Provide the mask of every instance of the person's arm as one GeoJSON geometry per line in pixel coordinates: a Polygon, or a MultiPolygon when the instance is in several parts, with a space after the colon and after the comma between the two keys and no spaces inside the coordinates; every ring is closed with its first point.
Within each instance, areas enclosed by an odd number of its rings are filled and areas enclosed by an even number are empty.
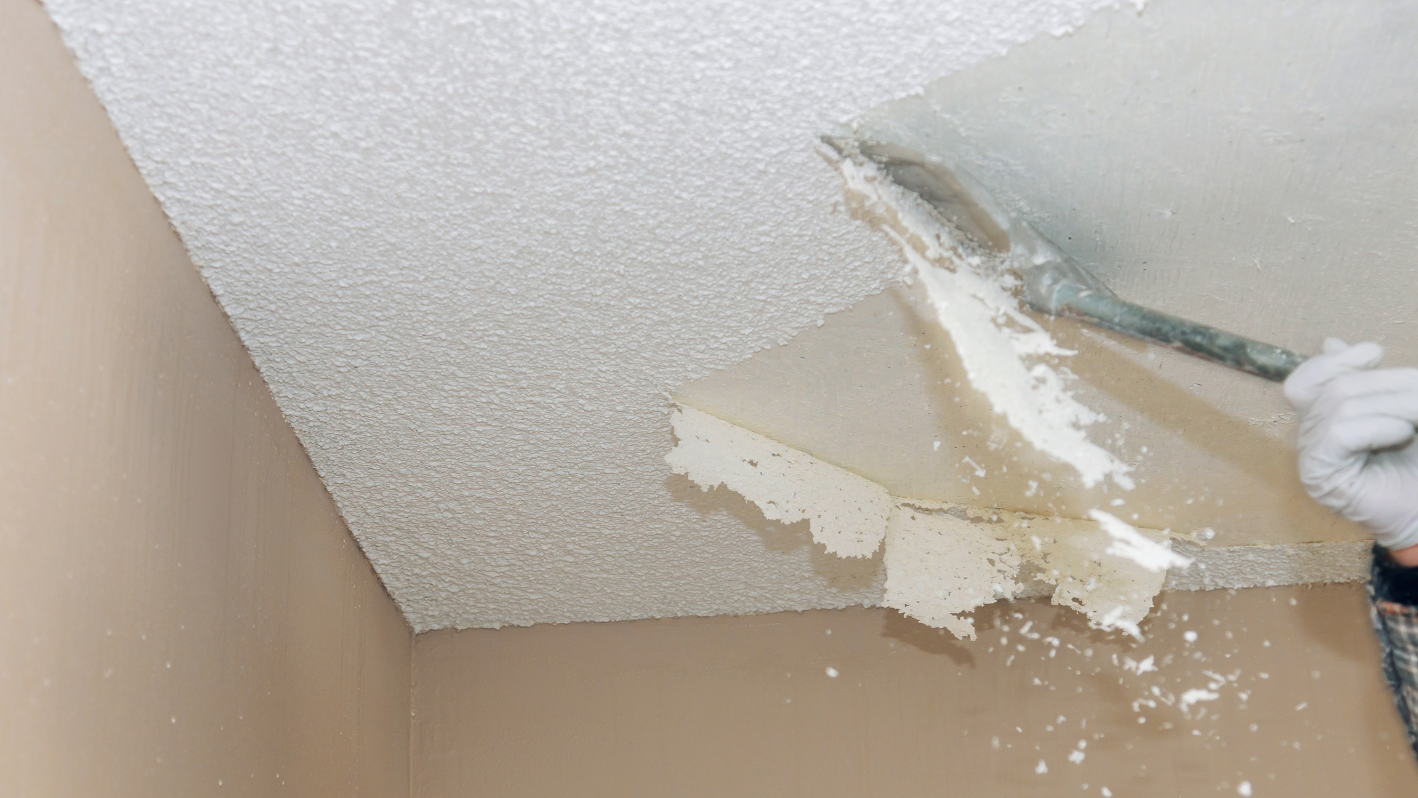
{"type": "Polygon", "coordinates": [[[1351,347],[1333,338],[1325,343],[1324,352],[1301,365],[1285,383],[1285,393],[1300,415],[1299,473],[1308,493],[1319,502],[1368,528],[1376,539],[1370,587],[1371,616],[1383,650],[1383,667],[1414,752],[1418,756],[1418,443],[1414,442],[1418,413],[1418,369],[1377,369],[1384,350],[1372,342],[1351,347]]]}
{"type": "Polygon", "coordinates": [[[1401,566],[1409,568],[1418,567],[1418,545],[1414,545],[1396,550],[1390,550],[1388,553],[1391,559],[1401,566]]]}

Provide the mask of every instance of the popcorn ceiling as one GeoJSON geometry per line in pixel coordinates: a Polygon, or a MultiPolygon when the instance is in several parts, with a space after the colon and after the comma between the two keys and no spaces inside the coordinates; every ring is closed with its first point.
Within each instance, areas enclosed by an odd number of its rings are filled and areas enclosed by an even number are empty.
{"type": "Polygon", "coordinates": [[[95,3],[47,0],[51,11],[136,162],[259,366],[365,552],[416,630],[830,607],[872,602],[871,589],[840,589],[813,569],[810,551],[768,549],[758,531],[729,513],[702,513],[679,497],[660,460],[670,440],[662,392],[750,356],[887,285],[895,275],[887,243],[832,211],[840,192],[813,148],[816,136],[837,122],[1047,31],[1080,25],[1108,0],[1041,0],[1002,4],[914,0],[891,6],[814,2],[457,3],[450,0],[296,4],[275,2],[95,3]]]}

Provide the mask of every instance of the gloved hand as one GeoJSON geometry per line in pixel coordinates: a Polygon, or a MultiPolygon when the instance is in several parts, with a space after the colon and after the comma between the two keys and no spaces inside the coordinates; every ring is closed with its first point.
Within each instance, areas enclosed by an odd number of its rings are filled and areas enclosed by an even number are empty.
{"type": "Polygon", "coordinates": [[[1328,339],[1321,354],[1300,365],[1286,381],[1283,391],[1300,416],[1299,469],[1301,479],[1311,497],[1338,513],[1371,529],[1378,544],[1392,551],[1418,545],[1418,443],[1414,442],[1418,413],[1418,369],[1376,369],[1384,353],[1379,344],[1365,343],[1350,347],[1338,339],[1328,339]]]}

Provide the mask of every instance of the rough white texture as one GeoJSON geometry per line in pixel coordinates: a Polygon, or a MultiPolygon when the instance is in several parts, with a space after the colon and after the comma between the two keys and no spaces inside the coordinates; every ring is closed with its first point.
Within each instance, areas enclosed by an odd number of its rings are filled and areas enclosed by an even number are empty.
{"type": "Polygon", "coordinates": [[[665,457],[674,473],[685,475],[706,491],[723,484],[757,505],[768,519],[790,523],[808,519],[813,539],[829,552],[842,557],[868,557],[877,550],[886,534],[892,499],[882,486],[767,438],[694,409],[680,406],[671,418],[677,444],[665,457]]]}
{"type": "Polygon", "coordinates": [[[1017,578],[1023,559],[1011,541],[991,535],[988,525],[944,513],[932,513],[909,507],[898,507],[890,516],[884,562],[887,573],[883,603],[932,627],[948,629],[956,638],[976,638],[972,619],[960,616],[980,606],[1013,597],[1022,588],[1017,578]]]}
{"type": "Polygon", "coordinates": [[[992,274],[979,255],[966,255],[954,234],[922,210],[919,199],[891,182],[869,163],[860,164],[849,158],[837,163],[850,197],[861,206],[861,214],[882,228],[905,255],[912,276],[922,281],[937,321],[949,334],[970,381],[1029,443],[1052,457],[1075,468],[1087,488],[1109,477],[1126,489],[1133,488],[1128,466],[1108,451],[1089,440],[1085,429],[1103,417],[1075,399],[1065,386],[1066,372],[1038,358],[1060,358],[1076,354],[1057,345],[1047,331],[1021,310],[1019,301],[1006,290],[1009,274],[992,274]]]}
{"type": "Polygon", "coordinates": [[[682,2],[380,0],[298,3],[271,0],[116,3],[46,1],[142,172],[238,330],[371,561],[416,629],[798,609],[864,601],[862,593],[840,593],[811,568],[809,551],[775,551],[740,517],[698,510],[666,479],[662,457],[670,439],[661,392],[736,362],[884,286],[898,267],[885,242],[831,211],[841,192],[814,149],[815,137],[842,120],[1047,31],[1080,24],[1111,0],[832,2],[827,0],[682,2]]]}
{"type": "Polygon", "coordinates": [[[1355,582],[1368,580],[1371,559],[1369,542],[1331,542],[1288,545],[1263,545],[1208,547],[1178,541],[1175,548],[1193,559],[1193,568],[1168,573],[1165,589],[1194,590],[1265,587],[1294,584],[1355,582]]]}
{"type": "MultiPolygon", "coordinates": [[[[1152,609],[1152,600],[1163,587],[1168,571],[1149,569],[1129,559],[1121,559],[1108,553],[1115,540],[1102,524],[1083,520],[1058,519],[1037,519],[1029,523],[1039,540],[1041,580],[1055,585],[1051,603],[1072,607],[1083,613],[1095,627],[1107,629],[1120,629],[1140,638],[1139,624],[1152,609]]],[[[1138,537],[1158,545],[1166,538],[1166,533],[1154,530],[1144,533],[1134,530],[1138,537]]]]}

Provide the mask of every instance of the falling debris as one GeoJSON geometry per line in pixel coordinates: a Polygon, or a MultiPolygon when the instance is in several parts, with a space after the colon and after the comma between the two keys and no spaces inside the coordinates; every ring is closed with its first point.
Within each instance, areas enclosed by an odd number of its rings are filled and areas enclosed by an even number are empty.
{"type": "Polygon", "coordinates": [[[1204,701],[1213,701],[1220,697],[1218,693],[1209,690],[1198,688],[1194,688],[1186,691],[1178,698],[1178,707],[1185,712],[1191,705],[1204,701]]]}

